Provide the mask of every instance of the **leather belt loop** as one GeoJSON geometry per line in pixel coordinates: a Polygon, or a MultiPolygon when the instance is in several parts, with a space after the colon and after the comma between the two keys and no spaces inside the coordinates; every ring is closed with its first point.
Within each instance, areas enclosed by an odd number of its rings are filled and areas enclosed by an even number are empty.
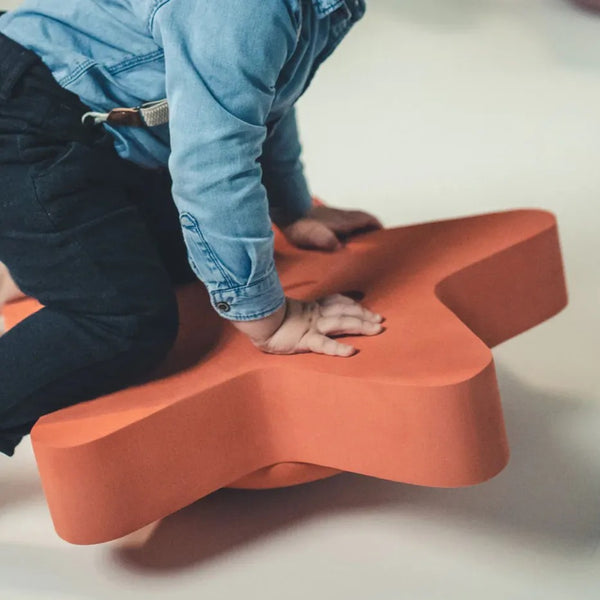
{"type": "Polygon", "coordinates": [[[117,108],[112,110],[108,113],[107,122],[112,125],[119,126],[144,127],[144,124],[139,109],[133,108],[117,108]]]}
{"type": "Polygon", "coordinates": [[[96,125],[102,123],[106,123],[116,126],[143,127],[154,127],[168,122],[169,118],[168,101],[165,99],[163,100],[148,102],[138,107],[127,108],[121,107],[113,109],[107,113],[92,112],[88,112],[83,115],[81,119],[84,125],[96,125]]]}

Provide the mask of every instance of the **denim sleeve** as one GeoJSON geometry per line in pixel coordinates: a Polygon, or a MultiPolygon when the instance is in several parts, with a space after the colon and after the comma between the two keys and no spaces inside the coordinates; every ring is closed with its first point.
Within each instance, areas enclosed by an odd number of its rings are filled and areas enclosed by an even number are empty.
{"type": "Polygon", "coordinates": [[[284,227],[305,216],[311,208],[312,202],[311,194],[305,177],[303,164],[300,157],[302,150],[298,130],[296,112],[293,106],[269,131],[263,150],[262,162],[263,174],[263,181],[268,194],[270,215],[273,222],[280,227],[284,227]]]}
{"type": "Polygon", "coordinates": [[[164,51],[167,96],[170,107],[170,146],[169,168],[173,181],[173,197],[178,209],[191,267],[207,288],[213,306],[221,316],[233,320],[249,320],[268,316],[284,304],[284,294],[274,263],[273,233],[260,159],[267,134],[266,122],[274,99],[276,82],[283,67],[295,49],[299,25],[288,0],[223,0],[218,2],[191,0],[162,0],[151,15],[150,26],[154,38],[164,51]]]}

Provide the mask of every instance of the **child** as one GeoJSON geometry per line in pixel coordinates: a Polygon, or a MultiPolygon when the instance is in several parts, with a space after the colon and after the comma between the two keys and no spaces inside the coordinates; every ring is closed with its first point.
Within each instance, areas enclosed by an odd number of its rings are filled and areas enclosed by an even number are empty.
{"type": "Polygon", "coordinates": [[[45,307],[0,337],[0,450],[9,456],[40,415],[141,382],[164,357],[175,340],[179,321],[173,285],[201,279],[216,311],[249,337],[258,350],[278,354],[310,352],[349,357],[355,349],[329,337],[343,333],[371,335],[381,332],[381,318],[344,295],[333,294],[309,303],[285,297],[274,265],[272,221],[297,247],[330,250],[342,247],[336,236],[383,225],[366,212],[314,207],[303,173],[294,104],[308,86],[318,67],[365,12],[364,0],[25,0],[21,7],[0,18],[0,256],[15,282],[4,273],[4,285],[17,286],[27,295],[37,298],[45,307]],[[134,110],[120,112],[124,119],[97,122],[93,115],[119,107],[133,107],[168,98],[169,121],[148,127],[134,110]]]}

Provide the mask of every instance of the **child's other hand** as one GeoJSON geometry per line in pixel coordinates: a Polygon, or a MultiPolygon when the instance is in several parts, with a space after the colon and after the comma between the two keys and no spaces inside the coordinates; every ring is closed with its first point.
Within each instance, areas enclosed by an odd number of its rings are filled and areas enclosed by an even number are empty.
{"type": "Polygon", "coordinates": [[[286,297],[286,312],[281,325],[265,340],[251,340],[263,352],[275,354],[292,354],[312,352],[334,356],[352,356],[357,350],[351,345],[342,343],[327,336],[346,334],[365,335],[375,335],[383,331],[381,323],[384,318],[363,307],[352,299],[341,294],[332,294],[310,302],[306,302],[286,297]]]}
{"type": "Polygon", "coordinates": [[[337,236],[346,236],[359,230],[382,229],[383,225],[375,216],[363,211],[338,209],[322,205],[312,206],[308,215],[281,229],[284,236],[289,243],[298,248],[331,251],[341,249],[344,245],[337,236]]]}

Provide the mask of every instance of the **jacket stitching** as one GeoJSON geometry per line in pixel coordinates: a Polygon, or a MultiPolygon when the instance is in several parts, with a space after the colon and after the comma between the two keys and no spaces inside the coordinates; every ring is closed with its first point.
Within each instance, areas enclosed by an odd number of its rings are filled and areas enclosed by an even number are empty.
{"type": "Polygon", "coordinates": [[[214,265],[218,270],[228,286],[234,286],[235,284],[226,272],[210,246],[203,235],[200,229],[197,221],[195,217],[189,213],[186,212],[181,215],[181,219],[185,216],[189,218],[193,223],[192,227],[184,227],[187,229],[191,229],[197,236],[205,252],[214,265]]]}
{"type": "MultiPolygon", "coordinates": [[[[220,294],[224,294],[230,292],[239,292],[243,290],[246,290],[263,283],[271,277],[273,276],[274,267],[272,267],[267,274],[262,277],[258,280],[251,283],[247,285],[236,285],[232,287],[222,289],[212,290],[214,295],[220,294]]],[[[242,293],[239,295],[243,297],[242,293]]]]}
{"type": "Polygon", "coordinates": [[[144,63],[149,62],[155,59],[163,57],[163,50],[159,49],[150,53],[126,59],[112,66],[106,68],[110,74],[117,74],[144,63]]]}
{"type": "MultiPolygon", "coordinates": [[[[120,73],[144,63],[150,62],[163,56],[163,51],[160,49],[147,54],[126,59],[114,65],[105,67],[106,71],[112,75],[120,73]]],[[[61,79],[58,83],[63,87],[65,87],[73,83],[91,69],[99,64],[92,60],[87,60],[75,68],[70,74],[61,79]]]]}
{"type": "Polygon", "coordinates": [[[161,7],[171,1],[169,0],[155,0],[156,4],[150,13],[147,23],[147,29],[152,36],[152,30],[154,26],[154,21],[156,14],[161,7]]]}
{"type": "Polygon", "coordinates": [[[65,87],[77,79],[87,71],[95,64],[92,59],[88,59],[73,69],[73,71],[63,78],[58,82],[62,87],[65,87]]]}

